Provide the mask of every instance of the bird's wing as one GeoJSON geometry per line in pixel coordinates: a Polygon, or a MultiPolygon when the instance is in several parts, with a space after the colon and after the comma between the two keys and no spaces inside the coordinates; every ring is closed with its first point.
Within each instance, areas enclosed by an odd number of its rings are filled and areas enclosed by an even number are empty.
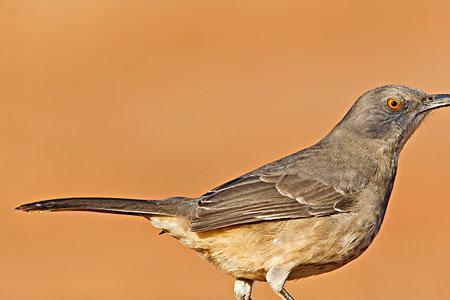
{"type": "Polygon", "coordinates": [[[297,174],[273,175],[259,175],[255,174],[241,177],[222,185],[200,197],[191,217],[191,230],[196,233],[234,225],[264,221],[284,219],[306,218],[329,215],[349,211],[354,198],[350,192],[337,190],[333,187],[322,182],[297,174]]]}

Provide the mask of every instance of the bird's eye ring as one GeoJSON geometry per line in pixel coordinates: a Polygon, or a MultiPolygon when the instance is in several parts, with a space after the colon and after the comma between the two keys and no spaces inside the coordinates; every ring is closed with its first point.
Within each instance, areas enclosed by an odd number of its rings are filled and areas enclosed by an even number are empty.
{"type": "Polygon", "coordinates": [[[400,101],[399,101],[395,99],[391,98],[387,100],[387,104],[388,108],[394,111],[398,111],[401,107],[401,105],[400,101]]]}

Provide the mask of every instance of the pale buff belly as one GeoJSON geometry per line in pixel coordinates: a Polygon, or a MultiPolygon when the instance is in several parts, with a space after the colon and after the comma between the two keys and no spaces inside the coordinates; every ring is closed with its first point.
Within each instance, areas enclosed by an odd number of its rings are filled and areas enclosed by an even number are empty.
{"type": "Polygon", "coordinates": [[[150,219],[154,226],[163,229],[189,247],[197,251],[222,271],[236,277],[264,281],[266,274],[270,267],[287,266],[292,270],[288,280],[296,279],[331,271],[342,266],[360,255],[370,244],[378,231],[380,219],[374,216],[363,217],[355,213],[351,213],[319,218],[301,219],[257,223],[199,233],[190,233],[187,221],[169,217],[154,217],[150,219]]]}

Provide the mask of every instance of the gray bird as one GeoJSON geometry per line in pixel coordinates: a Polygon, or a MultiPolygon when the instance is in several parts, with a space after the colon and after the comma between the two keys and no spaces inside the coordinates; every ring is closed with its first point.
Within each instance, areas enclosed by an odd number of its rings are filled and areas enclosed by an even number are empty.
{"type": "Polygon", "coordinates": [[[450,94],[428,94],[410,87],[395,85],[389,85],[376,88],[367,92],[360,97],[341,121],[317,144],[266,165],[217,187],[197,198],[177,197],[154,201],[116,198],[70,198],[49,200],[22,205],[16,208],[25,211],[90,211],[141,216],[147,218],[156,227],[174,237],[203,256],[222,271],[235,277],[234,299],[249,300],[253,281],[266,281],[277,295],[283,300],[294,300],[284,288],[286,281],[328,272],[343,266],[357,257],[369,246],[378,232],[382,223],[393,186],[400,152],[407,141],[431,110],[450,105],[450,94]]]}

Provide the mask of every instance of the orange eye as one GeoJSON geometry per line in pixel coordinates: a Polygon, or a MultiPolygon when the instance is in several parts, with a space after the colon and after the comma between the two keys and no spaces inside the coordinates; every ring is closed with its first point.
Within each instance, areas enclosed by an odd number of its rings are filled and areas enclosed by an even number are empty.
{"type": "Polygon", "coordinates": [[[401,104],[398,100],[391,98],[387,100],[387,105],[391,110],[396,111],[400,109],[401,105],[401,104]]]}

